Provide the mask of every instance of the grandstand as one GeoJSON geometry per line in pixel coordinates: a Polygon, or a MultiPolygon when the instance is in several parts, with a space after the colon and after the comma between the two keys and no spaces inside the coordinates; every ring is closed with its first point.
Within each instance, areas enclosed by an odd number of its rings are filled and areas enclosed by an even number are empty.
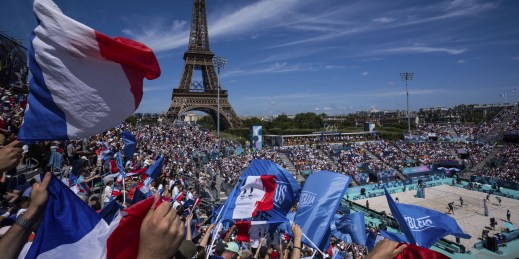
{"type": "Polygon", "coordinates": [[[26,85],[28,72],[27,65],[27,49],[21,45],[21,43],[5,34],[0,32],[0,87],[5,88],[13,88],[13,87],[22,89],[26,85]]]}

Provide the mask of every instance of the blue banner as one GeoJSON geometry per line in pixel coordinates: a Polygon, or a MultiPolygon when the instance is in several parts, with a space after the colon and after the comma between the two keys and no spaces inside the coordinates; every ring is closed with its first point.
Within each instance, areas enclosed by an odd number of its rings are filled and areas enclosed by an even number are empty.
{"type": "Polygon", "coordinates": [[[397,174],[395,170],[388,170],[386,171],[382,171],[377,173],[377,181],[388,182],[386,181],[391,181],[395,180],[396,174],[397,174]]]}
{"type": "Polygon", "coordinates": [[[361,245],[366,245],[366,234],[364,212],[357,212],[347,215],[345,215],[338,220],[335,221],[335,224],[338,231],[349,234],[354,243],[361,245]]]}
{"type": "MultiPolygon", "coordinates": [[[[295,223],[299,225],[308,238],[322,251],[326,249],[329,241],[329,235],[331,234],[330,225],[339,204],[346,191],[350,181],[350,177],[348,176],[327,171],[320,171],[309,176],[305,184],[300,196],[297,212],[295,218],[295,223]]],[[[303,237],[303,242],[310,244],[309,240],[303,237]]]]}
{"type": "Polygon", "coordinates": [[[431,171],[431,168],[428,166],[420,166],[416,167],[407,167],[402,170],[402,173],[409,176],[420,175],[422,175],[431,171]]]}
{"type": "Polygon", "coordinates": [[[368,183],[369,181],[369,174],[367,173],[356,173],[354,177],[356,181],[357,181],[359,185],[364,185],[368,183]]]}
{"type": "Polygon", "coordinates": [[[251,144],[252,148],[254,151],[258,151],[262,149],[263,137],[263,135],[262,126],[252,126],[251,131],[251,144]]]}
{"type": "MultiPolygon", "coordinates": [[[[463,232],[457,223],[455,219],[443,213],[419,206],[406,204],[396,204],[393,200],[389,193],[385,189],[385,192],[389,207],[393,216],[397,221],[408,242],[409,243],[428,248],[432,246],[438,240],[447,235],[453,235],[462,238],[470,238],[471,236],[463,232]]],[[[386,236],[387,238],[391,238],[391,236],[386,236]]],[[[393,240],[397,242],[402,240],[393,240]]]]}
{"type": "Polygon", "coordinates": [[[121,136],[123,140],[124,144],[123,148],[123,152],[125,156],[126,159],[132,159],[135,152],[137,143],[136,140],[135,136],[134,136],[129,132],[125,130],[121,132],[121,136]]]}

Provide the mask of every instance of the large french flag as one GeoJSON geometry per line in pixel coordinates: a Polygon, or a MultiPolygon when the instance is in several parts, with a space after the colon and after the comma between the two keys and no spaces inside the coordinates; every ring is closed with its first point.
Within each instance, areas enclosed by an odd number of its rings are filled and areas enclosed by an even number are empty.
{"type": "Polygon", "coordinates": [[[33,9],[39,24],[31,35],[29,54],[29,67],[32,74],[28,104],[18,138],[30,142],[39,140],[78,139],[101,133],[119,124],[137,109],[142,99],[144,77],[151,80],[160,76],[160,67],[152,50],[140,43],[124,38],[111,38],[92,29],[66,16],[52,0],[35,0],[33,9]]]}
{"type": "MultiPolygon", "coordinates": [[[[72,258],[76,259],[89,258],[135,258],[138,253],[140,228],[143,221],[154,201],[153,196],[133,205],[114,218],[109,223],[72,192],[69,188],[59,181],[56,177],[52,176],[48,186],[49,198],[43,219],[33,242],[27,251],[25,258],[72,258]]],[[[23,258],[25,254],[21,254],[18,258],[23,258]]],[[[159,200],[156,205],[160,204],[159,200]]]]}
{"type": "Polygon", "coordinates": [[[277,185],[275,175],[262,175],[260,176],[248,176],[245,182],[241,188],[241,192],[236,200],[234,209],[232,215],[232,219],[244,219],[253,217],[260,211],[267,211],[273,209],[274,203],[274,196],[277,185]]]}

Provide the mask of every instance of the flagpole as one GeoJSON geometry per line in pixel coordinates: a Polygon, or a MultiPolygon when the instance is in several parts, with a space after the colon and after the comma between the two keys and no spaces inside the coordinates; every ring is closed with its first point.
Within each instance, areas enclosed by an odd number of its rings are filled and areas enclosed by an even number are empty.
{"type": "Polygon", "coordinates": [[[125,181],[125,176],[124,174],[122,178],[123,190],[123,207],[124,205],[124,204],[126,200],[126,196],[125,181]]]}
{"type": "MultiPolygon", "coordinates": [[[[312,245],[313,245],[316,250],[317,251],[319,251],[322,255],[324,259],[325,255],[312,241],[312,240],[309,239],[303,231],[302,234],[311,244],[312,245]]],[[[295,222],[291,222],[292,224],[295,222]]],[[[315,256],[315,251],[314,254],[315,256]]]]}
{"type": "MultiPolygon", "coordinates": [[[[209,245],[207,252],[206,250],[207,255],[206,259],[209,259],[210,255],[210,253],[212,249],[214,246],[214,245],[216,238],[213,236],[211,243],[210,247],[209,245]]],[[[220,230],[221,225],[217,223],[217,228],[212,230],[217,232],[214,232],[217,234],[220,230]]]]}
{"type": "MultiPolygon", "coordinates": [[[[214,233],[218,233],[220,230],[219,220],[221,219],[220,216],[222,212],[225,208],[225,206],[227,203],[227,201],[226,201],[223,206],[219,213],[218,214],[214,223],[217,227],[218,228],[212,230],[217,232],[214,233]]],[[[211,251],[213,247],[215,242],[215,238],[213,238],[210,246],[207,252],[207,259],[209,258],[210,252],[211,251]]]]}

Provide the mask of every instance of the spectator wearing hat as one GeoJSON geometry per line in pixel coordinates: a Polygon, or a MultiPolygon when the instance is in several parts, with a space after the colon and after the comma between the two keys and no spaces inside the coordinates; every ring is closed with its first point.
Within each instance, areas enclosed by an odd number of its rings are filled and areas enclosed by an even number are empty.
{"type": "Polygon", "coordinates": [[[239,258],[237,257],[242,255],[242,254],[239,247],[237,243],[233,242],[229,242],[226,246],[224,252],[222,253],[222,257],[225,259],[230,259],[239,258]]]}

